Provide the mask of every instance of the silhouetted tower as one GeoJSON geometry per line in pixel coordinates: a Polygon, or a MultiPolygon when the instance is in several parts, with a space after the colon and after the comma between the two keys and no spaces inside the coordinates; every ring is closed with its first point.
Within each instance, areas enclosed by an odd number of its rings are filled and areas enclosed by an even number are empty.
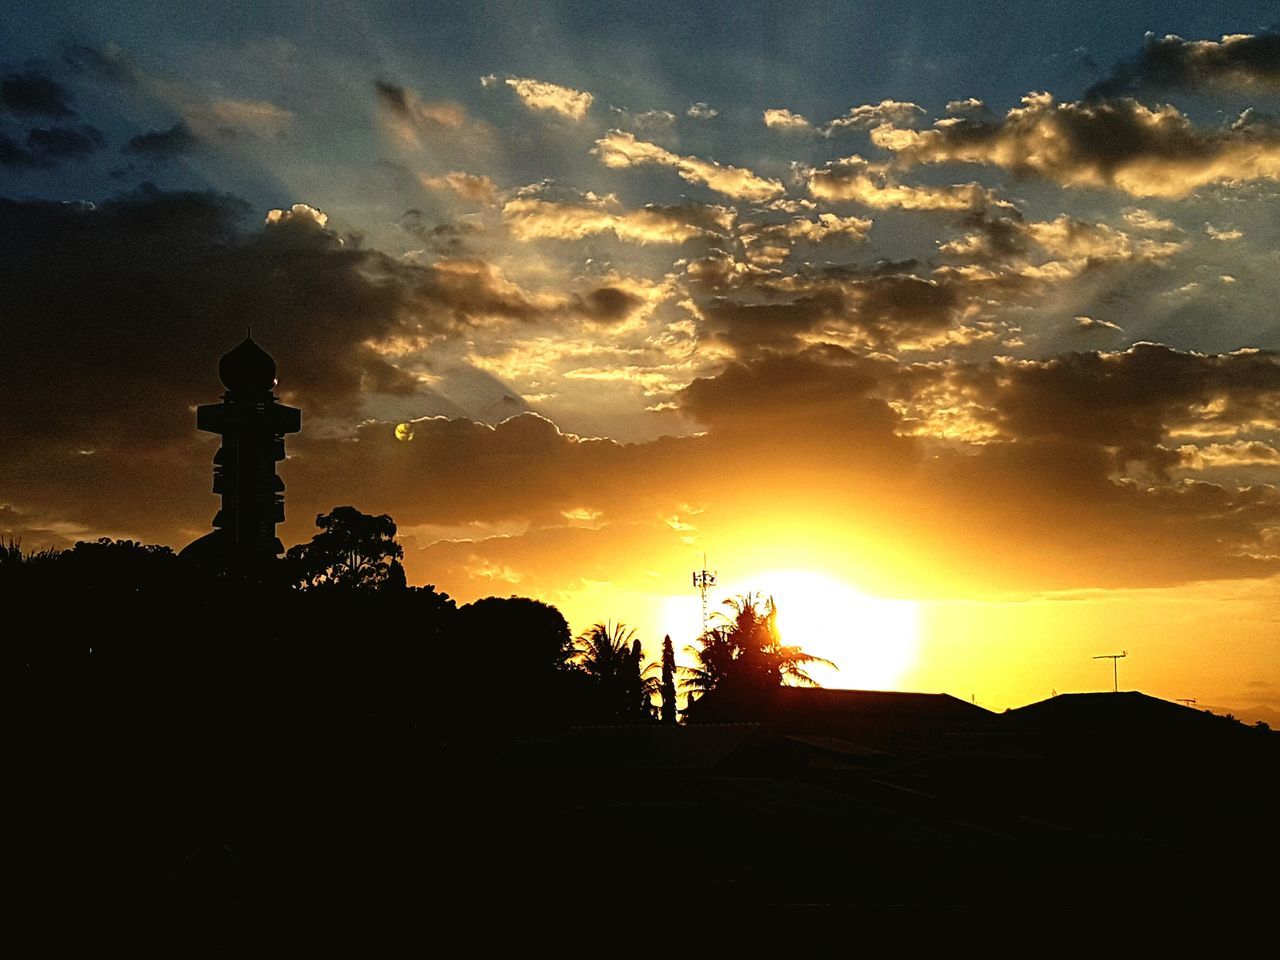
{"type": "Polygon", "coordinates": [[[223,503],[213,521],[214,531],[187,547],[183,554],[239,576],[252,578],[284,550],[274,527],[284,519],[283,482],[276,474],[276,463],[284,459],[284,435],[300,431],[300,410],[281,404],[272,393],[277,381],[275,361],[249,336],[219,361],[219,376],[226,388],[220,403],[204,405],[197,408],[197,429],[221,435],[222,445],[214,456],[213,492],[220,495],[223,503]]]}
{"type": "Polygon", "coordinates": [[[694,588],[698,590],[701,598],[702,616],[702,635],[707,635],[709,624],[708,591],[717,584],[717,572],[706,570],[706,556],[704,552],[704,560],[702,569],[692,573],[692,581],[694,588]]]}

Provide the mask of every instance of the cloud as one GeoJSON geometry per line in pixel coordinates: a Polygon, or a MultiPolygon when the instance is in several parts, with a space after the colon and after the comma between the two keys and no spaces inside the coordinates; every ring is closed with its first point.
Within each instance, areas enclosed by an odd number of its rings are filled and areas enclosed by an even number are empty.
{"type": "Polygon", "coordinates": [[[633,111],[611,106],[609,110],[619,124],[640,131],[663,131],[668,130],[675,124],[676,118],[675,114],[665,110],[653,109],[642,111],[633,111]]]}
{"type": "Polygon", "coordinates": [[[1123,333],[1123,328],[1112,322],[1083,315],[1074,318],[1077,330],[1086,332],[1099,331],[1110,331],[1119,333],[1123,333]]]}
{"type": "Polygon", "coordinates": [[[920,277],[911,272],[912,265],[887,264],[872,268],[828,267],[791,275],[753,263],[741,264],[724,255],[712,256],[688,264],[689,284],[694,295],[688,304],[700,321],[700,337],[726,347],[735,355],[749,357],[770,350],[796,349],[815,340],[886,351],[937,343],[954,333],[979,288],[958,276],[920,277]]]}
{"type": "Polygon", "coordinates": [[[997,165],[1020,176],[1044,178],[1065,186],[1111,187],[1136,196],[1182,197],[1207,184],[1261,179],[1280,180],[1280,129],[1253,116],[1244,116],[1229,128],[1199,129],[1172,105],[1151,108],[1130,99],[1058,103],[1048,94],[1032,94],[998,120],[952,118],[924,131],[873,131],[872,140],[897,154],[897,166],[957,162],[997,165]]]}
{"type": "Polygon", "coordinates": [[[1280,449],[1261,441],[1238,440],[1227,443],[1215,443],[1199,446],[1189,444],[1178,447],[1181,467],[1197,471],[1219,467],[1234,468],[1242,466],[1280,466],[1280,449]]]}
{"type": "Polygon", "coordinates": [[[591,93],[532,78],[509,77],[504,80],[506,85],[512,88],[522,103],[530,110],[555,113],[569,120],[580,121],[585,117],[595,98],[591,93]]]}
{"type": "Polygon", "coordinates": [[[763,120],[766,126],[772,129],[780,129],[786,131],[811,130],[811,124],[806,118],[785,108],[770,108],[763,111],[763,120]]]}
{"type": "Polygon", "coordinates": [[[1216,228],[1212,224],[1206,223],[1204,227],[1206,235],[1215,241],[1228,242],[1239,240],[1244,237],[1243,232],[1237,229],[1227,228],[1216,228]]]}
{"type": "Polygon", "coordinates": [[[1147,210],[1136,208],[1128,208],[1123,214],[1125,223],[1134,229],[1146,232],[1182,232],[1172,220],[1158,217],[1147,210]]]}
{"type": "Polygon", "coordinates": [[[417,149],[425,144],[462,139],[484,144],[488,136],[488,128],[483,124],[472,121],[464,105],[451,101],[426,101],[417,91],[379,79],[375,84],[379,116],[384,129],[393,141],[406,148],[417,149]]]}
{"type": "Polygon", "coordinates": [[[832,213],[822,213],[814,219],[798,218],[775,224],[744,226],[741,235],[751,260],[756,263],[777,264],[788,258],[797,241],[817,245],[834,238],[845,238],[859,242],[864,241],[873,223],[870,219],[854,217],[840,217],[832,213]]]}
{"type": "Polygon", "coordinates": [[[650,164],[671,167],[687,182],[704,184],[713,191],[739,199],[757,201],[769,200],[782,195],[786,191],[779,181],[760,177],[748,170],[688,156],[681,156],[650,142],[637,139],[633,134],[618,130],[612,130],[595,142],[594,152],[605,166],[612,168],[624,168],[650,164]]]}
{"type": "Polygon", "coordinates": [[[1170,436],[1186,430],[1236,428],[1280,423],[1280,354],[1252,349],[1217,355],[1182,353],[1155,343],[1139,343],[1123,351],[1070,353],[1043,360],[997,359],[986,364],[957,368],[955,375],[980,412],[976,415],[1010,440],[1046,440],[1088,443],[1106,451],[1114,469],[1124,473],[1127,463],[1138,462],[1160,475],[1178,460],[1176,454],[1163,445],[1170,436]]]}
{"type": "Polygon", "coordinates": [[[1219,41],[1203,40],[1188,41],[1174,35],[1158,36],[1148,32],[1141,52],[1135,59],[1116,65],[1110,76],[1091,87],[1085,99],[1115,96],[1147,90],[1172,89],[1234,91],[1249,93],[1266,93],[1280,91],[1280,33],[1225,35],[1219,41]]]}
{"type": "Polygon", "coordinates": [[[466,109],[460,104],[450,101],[424,101],[417,92],[385,81],[375,81],[375,87],[379,103],[390,112],[414,125],[424,128],[459,129],[467,122],[466,109]]]}
{"type": "Polygon", "coordinates": [[[228,99],[223,98],[201,103],[186,104],[183,108],[184,116],[192,131],[203,138],[211,139],[218,138],[235,139],[246,137],[265,139],[276,139],[285,135],[293,125],[294,119],[293,113],[268,101],[228,99]]]}
{"type": "Polygon", "coordinates": [[[806,179],[809,193],[818,199],[830,201],[853,201],[876,209],[895,208],[910,210],[974,211],[985,209],[997,202],[992,192],[976,183],[939,186],[902,184],[888,165],[874,164],[856,155],[833,162],[817,169],[803,168],[800,174],[806,179]]]}
{"type": "Polygon", "coordinates": [[[521,287],[481,260],[456,260],[420,265],[361,248],[330,231],[324,213],[303,203],[272,212],[255,225],[244,202],[218,194],[162,192],[152,187],[96,204],[0,200],[0,280],[6,311],[24,321],[0,327],[0,353],[25,359],[0,384],[0,488],[14,509],[47,514],[94,529],[172,539],[176,525],[203,527],[210,449],[194,434],[188,410],[217,396],[216,359],[242,337],[246,324],[278,360],[284,398],[303,407],[314,432],[323,421],[349,422],[375,393],[417,399],[420,408],[450,409],[429,387],[414,360],[423,344],[467,337],[477,326],[499,324],[618,324],[643,307],[644,299],[619,281],[589,283],[578,292],[535,293],[521,287]]]}
{"type": "Polygon", "coordinates": [[[117,43],[108,43],[99,47],[83,44],[71,44],[63,51],[63,61],[76,71],[91,75],[98,79],[128,87],[133,86],[143,77],[132,56],[117,43]]]}
{"type": "Polygon", "coordinates": [[[864,130],[886,125],[894,127],[909,126],[925,115],[925,111],[917,104],[886,99],[877,104],[867,104],[852,107],[845,116],[834,119],[823,126],[822,130],[823,136],[831,136],[846,130],[864,130]]]}
{"type": "Polygon", "coordinates": [[[133,136],[124,147],[124,151],[155,159],[167,159],[194,151],[197,144],[196,139],[185,122],[179,122],[168,128],[161,130],[154,130],[133,136]]]}
{"type": "Polygon", "coordinates": [[[711,119],[719,115],[719,111],[712,108],[707,102],[694,102],[686,109],[686,116],[696,119],[703,120],[711,119]]]}
{"type": "Polygon", "coordinates": [[[76,127],[52,126],[37,127],[29,131],[23,146],[0,133],[0,164],[41,168],[52,168],[65,161],[83,160],[103,146],[104,138],[100,131],[91,125],[84,124],[76,127]]]}
{"type": "Polygon", "coordinates": [[[839,434],[847,441],[873,437],[886,446],[910,446],[894,434],[898,417],[884,400],[869,396],[879,377],[878,365],[843,351],[811,350],[792,355],[768,354],[750,362],[731,362],[715,375],[695,379],[677,395],[681,409],[701,423],[724,433],[777,438],[800,427],[809,435],[816,427],[829,436],[839,434]]]}
{"type": "Polygon", "coordinates": [[[1136,240],[1127,233],[1105,224],[1091,223],[1062,214],[1052,221],[1026,223],[1023,229],[1028,237],[1054,257],[1075,261],[1094,261],[1159,260],[1173,255],[1184,248],[1180,242],[1141,238],[1136,240]]]}
{"type": "Polygon", "coordinates": [[[984,100],[972,97],[948,101],[945,106],[945,111],[948,116],[983,114],[987,113],[987,107],[984,100]]]}
{"type": "Polygon", "coordinates": [[[12,73],[0,78],[0,105],[13,113],[25,116],[43,116],[59,118],[67,118],[75,115],[68,102],[68,93],[63,86],[46,75],[32,71],[12,73]]]}
{"type": "Polygon", "coordinates": [[[458,170],[438,176],[430,176],[424,175],[419,179],[423,186],[432,190],[449,190],[464,199],[483,204],[493,203],[497,198],[497,188],[488,176],[469,174],[458,170]]]}
{"type": "Polygon", "coordinates": [[[682,243],[695,238],[721,235],[733,226],[734,212],[723,207],[688,204],[672,206],[652,205],[636,209],[623,209],[613,197],[601,198],[590,196],[579,202],[556,202],[525,196],[507,201],[503,207],[503,219],[514,237],[521,240],[536,238],[573,239],[610,232],[621,240],[639,243],[682,243]]]}

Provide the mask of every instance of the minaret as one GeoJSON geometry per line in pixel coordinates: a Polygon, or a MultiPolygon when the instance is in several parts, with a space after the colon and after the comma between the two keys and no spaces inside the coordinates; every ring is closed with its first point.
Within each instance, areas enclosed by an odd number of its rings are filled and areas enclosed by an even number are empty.
{"type": "Polygon", "coordinates": [[[214,531],[185,548],[182,555],[241,577],[255,578],[264,566],[284,551],[274,526],[284,520],[283,481],[277,476],[275,464],[285,458],[284,435],[300,431],[300,410],[281,404],[272,392],[276,384],[276,362],[253,339],[247,338],[219,360],[219,375],[226,389],[221,402],[197,407],[197,429],[221,435],[222,444],[214,458],[213,492],[220,495],[223,503],[213,521],[214,531]]]}

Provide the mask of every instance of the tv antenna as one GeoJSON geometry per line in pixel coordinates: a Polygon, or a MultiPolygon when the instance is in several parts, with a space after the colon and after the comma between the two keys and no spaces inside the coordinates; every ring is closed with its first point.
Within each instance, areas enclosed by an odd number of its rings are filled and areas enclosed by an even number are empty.
{"type": "Polygon", "coordinates": [[[1189,707],[1198,701],[1194,698],[1175,698],[1175,702],[1179,702],[1189,707]]]}
{"type": "Polygon", "coordinates": [[[700,592],[702,613],[702,636],[707,635],[709,622],[708,591],[717,585],[717,572],[706,569],[707,565],[706,553],[704,553],[702,569],[693,572],[692,577],[693,587],[700,592]]]}
{"type": "Polygon", "coordinates": [[[1119,654],[1093,656],[1093,659],[1112,659],[1113,663],[1113,692],[1118,692],[1118,659],[1127,657],[1127,651],[1123,651],[1119,654]]]}

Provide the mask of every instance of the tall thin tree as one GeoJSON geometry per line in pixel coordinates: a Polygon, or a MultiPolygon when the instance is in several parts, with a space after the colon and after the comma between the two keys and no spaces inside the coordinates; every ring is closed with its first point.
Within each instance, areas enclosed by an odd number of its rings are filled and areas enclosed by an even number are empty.
{"type": "Polygon", "coordinates": [[[676,670],[673,644],[670,635],[665,635],[663,642],[661,668],[661,719],[663,723],[672,724],[676,722],[677,713],[675,674],[676,670]]]}

